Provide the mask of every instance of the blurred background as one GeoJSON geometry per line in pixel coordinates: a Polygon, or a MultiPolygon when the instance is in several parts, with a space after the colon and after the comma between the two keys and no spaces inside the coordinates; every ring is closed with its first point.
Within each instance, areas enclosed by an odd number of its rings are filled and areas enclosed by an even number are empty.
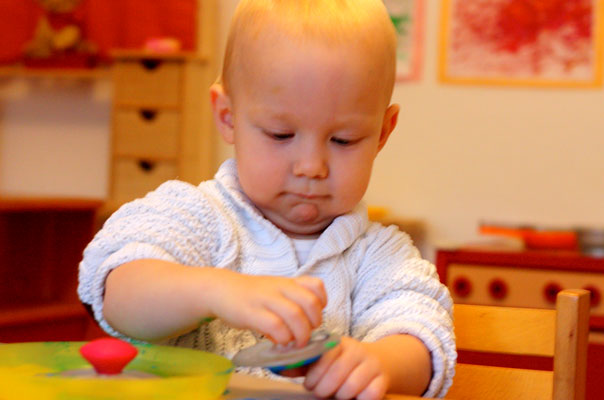
{"type": "MultiPolygon", "coordinates": [[[[396,224],[409,233],[424,257],[434,262],[441,281],[448,286],[455,302],[553,308],[556,295],[563,288],[590,289],[592,313],[588,365],[588,399],[604,399],[601,377],[604,371],[604,178],[603,0],[384,0],[398,36],[397,80],[392,101],[402,106],[397,127],[375,162],[372,180],[365,197],[372,219],[396,224]]],[[[47,340],[83,340],[103,335],[76,298],[77,268],[83,248],[103,222],[120,204],[145,194],[167,179],[181,179],[195,184],[212,177],[220,164],[234,152],[217,137],[210,114],[208,89],[219,72],[229,22],[238,0],[0,0],[0,342],[47,340]]],[[[551,368],[551,360],[532,360],[515,361],[544,369],[551,368]]]]}
{"type": "MultiPolygon", "coordinates": [[[[589,87],[526,86],[446,83],[439,79],[443,2],[425,2],[422,18],[421,51],[417,77],[397,82],[392,101],[401,105],[399,123],[387,146],[378,157],[366,201],[371,205],[385,207],[391,215],[423,225],[424,233],[420,246],[426,257],[433,259],[435,246],[474,240],[480,221],[536,225],[556,228],[583,227],[604,227],[604,167],[601,154],[604,147],[604,91],[601,85],[589,87]]],[[[6,68],[0,75],[0,194],[21,196],[107,198],[110,188],[110,174],[113,88],[110,74],[100,74],[90,79],[72,79],[12,73],[6,68]]],[[[236,5],[237,0],[222,0],[216,3],[215,53],[210,55],[216,63],[220,62],[228,22],[236,5]]],[[[212,140],[214,169],[233,152],[219,140],[212,140]]],[[[143,39],[129,35],[131,42],[116,40],[117,45],[143,45],[143,39]]],[[[111,35],[105,35],[102,50],[109,53],[111,35]]],[[[5,11],[0,18],[11,18],[5,11]]]]}

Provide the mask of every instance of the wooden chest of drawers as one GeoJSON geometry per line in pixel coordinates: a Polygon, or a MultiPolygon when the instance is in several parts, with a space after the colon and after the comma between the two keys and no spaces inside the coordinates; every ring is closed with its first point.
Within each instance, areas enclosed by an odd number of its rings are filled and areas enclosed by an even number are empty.
{"type": "Polygon", "coordinates": [[[215,77],[215,70],[209,60],[199,55],[184,53],[153,55],[144,52],[126,51],[116,51],[113,72],[114,87],[111,172],[110,177],[109,200],[106,206],[110,212],[125,202],[141,197],[169,179],[178,179],[196,184],[213,176],[213,139],[215,135],[209,101],[209,88],[215,77]]]}
{"type": "MultiPolygon", "coordinates": [[[[574,252],[518,251],[513,252],[473,249],[460,250],[438,250],[436,265],[441,280],[450,289],[453,300],[457,303],[510,306],[517,307],[555,308],[555,297],[558,291],[568,288],[583,288],[591,291],[590,340],[588,358],[587,399],[604,399],[604,386],[601,381],[604,374],[604,298],[604,259],[585,256],[574,252]]],[[[551,367],[551,360],[524,360],[500,357],[485,359],[484,363],[506,366],[518,366],[544,368],[551,367]]],[[[477,361],[476,355],[460,354],[460,362],[466,357],[472,357],[473,363],[477,361]]]]}

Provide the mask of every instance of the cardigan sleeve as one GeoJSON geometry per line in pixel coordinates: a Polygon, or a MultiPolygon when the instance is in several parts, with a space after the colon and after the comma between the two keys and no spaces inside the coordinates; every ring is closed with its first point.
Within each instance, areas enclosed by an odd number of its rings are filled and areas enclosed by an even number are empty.
{"type": "Polygon", "coordinates": [[[364,253],[357,271],[357,277],[352,296],[352,336],[363,341],[373,341],[389,335],[398,334],[410,334],[420,339],[430,351],[432,362],[432,378],[424,397],[443,397],[451,385],[457,358],[452,320],[452,301],[448,290],[439,280],[434,265],[420,257],[418,250],[414,247],[408,235],[399,231],[393,226],[386,228],[374,223],[369,229],[365,241],[364,253]]]}
{"type": "MultiPolygon", "coordinates": [[[[220,262],[216,255],[226,256],[229,252],[224,246],[231,242],[225,218],[221,218],[216,206],[205,192],[198,187],[180,181],[169,181],[144,197],[124,205],[109,218],[84,251],[84,256],[79,266],[78,295],[83,303],[91,305],[96,319],[104,330],[113,335],[124,337],[111,328],[103,316],[103,297],[107,275],[115,268],[125,263],[138,259],[153,258],[193,266],[210,266],[220,262]]],[[[144,276],[140,282],[144,285],[144,276]]]]}

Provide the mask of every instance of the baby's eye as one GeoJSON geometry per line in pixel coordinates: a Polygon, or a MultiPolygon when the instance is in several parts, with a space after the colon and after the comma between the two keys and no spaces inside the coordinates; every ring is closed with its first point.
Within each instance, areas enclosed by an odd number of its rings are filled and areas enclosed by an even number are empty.
{"type": "Polygon", "coordinates": [[[334,137],[333,138],[332,136],[331,141],[339,145],[345,146],[349,145],[353,143],[353,141],[346,139],[334,137]]]}
{"type": "Polygon", "coordinates": [[[289,139],[295,136],[294,135],[293,133],[282,133],[268,132],[269,131],[265,132],[268,136],[276,140],[281,141],[289,139]]]}

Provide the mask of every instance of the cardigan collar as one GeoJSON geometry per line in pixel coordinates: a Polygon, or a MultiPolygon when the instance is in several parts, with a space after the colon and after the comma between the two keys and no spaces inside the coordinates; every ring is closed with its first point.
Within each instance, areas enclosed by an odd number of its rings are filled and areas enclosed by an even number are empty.
{"type": "MultiPolygon", "coordinates": [[[[369,224],[366,206],[362,201],[350,212],[335,218],[329,226],[322,232],[302,269],[308,268],[322,260],[341,253],[350,247],[358,237],[362,235],[367,229],[369,224]]],[[[232,203],[238,208],[238,212],[244,215],[247,219],[260,224],[277,240],[287,240],[290,244],[293,252],[293,245],[290,238],[269,220],[265,218],[243,191],[239,182],[236,163],[235,159],[227,159],[220,167],[215,176],[217,182],[226,196],[230,197],[232,203]]]]}

